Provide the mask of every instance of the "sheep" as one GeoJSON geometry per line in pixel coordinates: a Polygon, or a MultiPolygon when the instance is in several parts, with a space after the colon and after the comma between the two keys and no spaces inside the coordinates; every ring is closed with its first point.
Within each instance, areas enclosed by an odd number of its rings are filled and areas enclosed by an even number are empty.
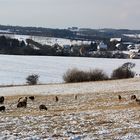
{"type": "Polygon", "coordinates": [[[77,95],[76,96],[75,94],[74,99],[77,100],[77,95]]]}
{"type": "Polygon", "coordinates": [[[57,96],[55,96],[55,101],[58,102],[59,100],[57,96]]]}
{"type": "Polygon", "coordinates": [[[0,111],[5,111],[5,106],[0,106],[0,111]]]}
{"type": "Polygon", "coordinates": [[[4,96],[0,96],[0,104],[3,104],[4,102],[4,96]]]}
{"type": "Polygon", "coordinates": [[[20,108],[25,107],[26,109],[27,105],[27,102],[18,102],[17,107],[18,108],[20,108]]]}
{"type": "Polygon", "coordinates": [[[23,100],[23,97],[20,97],[18,100],[18,102],[27,102],[27,98],[26,96],[23,100]],[[21,101],[21,99],[22,99],[22,100],[21,101]]]}
{"type": "Polygon", "coordinates": [[[33,96],[29,96],[29,99],[33,101],[34,101],[35,97],[33,96]]]}
{"type": "Polygon", "coordinates": [[[26,98],[22,101],[19,100],[18,105],[17,103],[17,108],[25,107],[26,109],[27,105],[27,97],[24,97],[26,98]]]}
{"type": "Polygon", "coordinates": [[[132,95],[131,98],[131,100],[135,100],[136,99],[136,95],[132,95]]]}
{"type": "Polygon", "coordinates": [[[48,110],[48,108],[43,104],[42,103],[39,107],[40,110],[48,110]]]}
{"type": "Polygon", "coordinates": [[[122,98],[121,95],[118,95],[119,102],[122,98]]]}

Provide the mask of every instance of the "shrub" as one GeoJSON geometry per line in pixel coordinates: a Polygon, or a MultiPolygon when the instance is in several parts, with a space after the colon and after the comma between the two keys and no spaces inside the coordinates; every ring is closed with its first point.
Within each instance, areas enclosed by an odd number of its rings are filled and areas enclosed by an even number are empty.
{"type": "Polygon", "coordinates": [[[67,83],[82,82],[92,81],[96,81],[107,80],[108,78],[108,77],[102,70],[96,69],[88,72],[79,70],[77,69],[69,69],[63,76],[63,80],[67,83]]]}
{"type": "Polygon", "coordinates": [[[77,69],[69,69],[63,76],[63,80],[68,83],[73,82],[80,82],[87,81],[87,77],[86,73],[77,69]]]}
{"type": "Polygon", "coordinates": [[[130,62],[126,62],[128,63],[124,63],[121,67],[119,67],[112,72],[111,79],[120,79],[129,78],[133,78],[135,74],[131,69],[135,66],[135,64],[130,62]]]}
{"type": "Polygon", "coordinates": [[[102,70],[98,69],[93,69],[95,70],[91,70],[88,75],[89,75],[89,81],[97,81],[108,80],[109,78],[106,73],[102,70]]]}
{"type": "Polygon", "coordinates": [[[29,75],[26,79],[26,83],[28,83],[30,85],[36,85],[38,83],[39,77],[37,74],[31,74],[33,75],[29,75]]]}
{"type": "Polygon", "coordinates": [[[129,62],[124,63],[122,66],[124,69],[129,69],[130,70],[135,67],[135,63],[129,62]]]}

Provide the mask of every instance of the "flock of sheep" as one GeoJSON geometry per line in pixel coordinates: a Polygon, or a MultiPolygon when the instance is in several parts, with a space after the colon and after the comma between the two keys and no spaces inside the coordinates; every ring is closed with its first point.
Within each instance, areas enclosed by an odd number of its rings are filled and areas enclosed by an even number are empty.
{"type": "MultiPolygon", "coordinates": [[[[35,96],[30,96],[27,98],[26,96],[25,98],[21,97],[18,99],[17,108],[26,108],[27,106],[27,100],[28,98],[33,101],[35,100],[35,96]]],[[[47,109],[46,105],[42,104],[40,106],[39,104],[39,109],[42,110],[47,110],[47,109]]],[[[5,99],[4,96],[0,96],[0,104],[3,104],[5,99]]],[[[4,106],[0,106],[0,111],[5,111],[6,109],[7,108],[3,105],[4,106]]],[[[59,100],[57,96],[55,96],[55,101],[58,102],[59,100]]]]}
{"type": "MultiPolygon", "coordinates": [[[[18,99],[17,108],[26,108],[27,106],[27,100],[29,97],[30,100],[34,101],[35,100],[35,96],[29,96],[27,99],[27,97],[23,97],[25,98],[21,97],[18,99]]],[[[132,95],[131,98],[131,100],[135,100],[136,102],[136,103],[140,104],[140,99],[137,98],[136,95],[132,95]]],[[[45,106],[47,105],[42,104],[40,105],[39,106],[39,110],[47,110],[49,109],[45,106]]],[[[0,104],[3,104],[5,99],[4,96],[0,96],[0,104]]],[[[6,109],[7,108],[3,105],[4,106],[0,106],[0,111],[5,111],[6,109]]],[[[58,102],[59,100],[58,96],[55,96],[55,102],[58,102]]],[[[123,100],[122,99],[121,95],[118,95],[118,96],[119,101],[123,100]]],[[[77,95],[74,96],[75,100],[77,100],[77,95]]]]}
{"type": "MultiPolygon", "coordinates": [[[[136,102],[136,103],[140,104],[140,99],[137,98],[136,95],[132,95],[131,98],[131,100],[135,100],[136,102]]],[[[122,99],[121,95],[118,95],[118,96],[119,101],[123,100],[122,99]]]]}

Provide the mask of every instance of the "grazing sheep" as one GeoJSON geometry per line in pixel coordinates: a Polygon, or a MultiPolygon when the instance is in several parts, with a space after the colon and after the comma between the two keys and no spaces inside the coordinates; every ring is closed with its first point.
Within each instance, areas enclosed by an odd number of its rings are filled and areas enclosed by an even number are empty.
{"type": "Polygon", "coordinates": [[[26,96],[23,100],[23,97],[20,97],[18,100],[18,102],[22,102],[26,101],[27,103],[27,98],[26,96]],[[22,99],[22,100],[21,101],[21,99],[22,99]]]}
{"type": "Polygon", "coordinates": [[[57,96],[55,96],[55,101],[58,102],[59,100],[57,96]]]}
{"type": "Polygon", "coordinates": [[[118,96],[119,102],[122,98],[119,94],[118,96]]]}
{"type": "Polygon", "coordinates": [[[131,100],[135,100],[136,99],[136,95],[132,95],[131,98],[131,100]]]}
{"type": "Polygon", "coordinates": [[[4,102],[4,96],[0,96],[0,103],[3,104],[4,102]]]}
{"type": "Polygon", "coordinates": [[[77,100],[77,95],[74,96],[75,100],[77,100]]]}
{"type": "Polygon", "coordinates": [[[47,110],[47,107],[43,104],[42,103],[39,107],[40,110],[47,110]]]}
{"type": "Polygon", "coordinates": [[[0,111],[5,111],[5,106],[0,106],[0,111]]]}
{"type": "Polygon", "coordinates": [[[33,101],[34,101],[35,97],[33,96],[29,96],[29,99],[33,101]]]}
{"type": "Polygon", "coordinates": [[[18,108],[22,108],[22,107],[26,108],[27,106],[27,102],[18,102],[17,107],[18,108]]]}
{"type": "Polygon", "coordinates": [[[27,106],[27,97],[24,97],[26,98],[22,101],[19,100],[18,105],[17,103],[17,108],[22,108],[22,107],[26,108],[27,106]]]}

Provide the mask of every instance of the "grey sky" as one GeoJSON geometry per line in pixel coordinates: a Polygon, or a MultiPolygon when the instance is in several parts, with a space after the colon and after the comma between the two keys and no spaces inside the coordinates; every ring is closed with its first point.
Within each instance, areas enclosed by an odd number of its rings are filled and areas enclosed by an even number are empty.
{"type": "Polygon", "coordinates": [[[100,28],[123,28],[136,29],[140,29],[140,9],[139,11],[140,4],[140,0],[0,0],[0,24],[12,25],[35,26],[49,27],[58,28],[65,28],[73,26],[81,27],[100,28]]]}

